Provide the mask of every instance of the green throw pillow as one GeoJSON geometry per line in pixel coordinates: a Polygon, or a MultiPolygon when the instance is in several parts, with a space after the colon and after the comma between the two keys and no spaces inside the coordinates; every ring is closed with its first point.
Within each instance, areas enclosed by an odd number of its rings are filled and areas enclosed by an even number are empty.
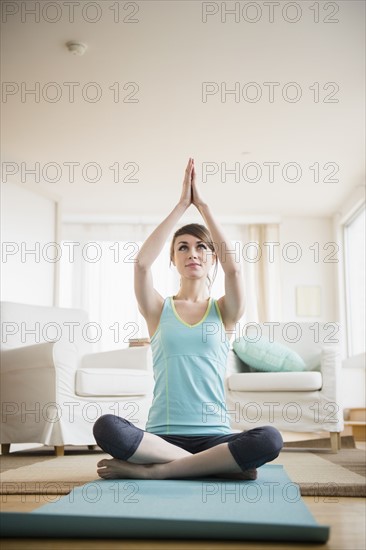
{"type": "Polygon", "coordinates": [[[241,360],[257,371],[271,372],[302,371],[306,369],[306,365],[303,359],[293,350],[282,344],[270,341],[263,337],[256,342],[246,337],[242,337],[238,340],[234,340],[232,347],[241,360]]]}

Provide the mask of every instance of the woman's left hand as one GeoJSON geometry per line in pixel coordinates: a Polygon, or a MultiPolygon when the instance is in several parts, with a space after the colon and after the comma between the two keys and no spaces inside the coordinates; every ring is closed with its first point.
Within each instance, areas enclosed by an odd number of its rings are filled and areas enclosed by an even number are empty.
{"type": "Polygon", "coordinates": [[[196,181],[196,173],[195,169],[194,160],[193,161],[193,165],[191,181],[192,193],[192,203],[198,208],[207,204],[202,197],[198,189],[196,181]]]}

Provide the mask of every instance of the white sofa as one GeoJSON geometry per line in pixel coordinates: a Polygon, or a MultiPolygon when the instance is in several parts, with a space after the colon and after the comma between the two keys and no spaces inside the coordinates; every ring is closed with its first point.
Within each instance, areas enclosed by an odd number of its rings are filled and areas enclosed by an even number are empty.
{"type": "Polygon", "coordinates": [[[149,346],[129,348],[100,353],[91,353],[93,333],[86,313],[80,310],[29,305],[9,302],[1,302],[1,318],[2,340],[0,377],[1,387],[1,425],[0,440],[2,452],[9,453],[11,443],[37,443],[54,446],[57,455],[63,455],[65,445],[95,445],[92,428],[97,417],[107,413],[121,415],[144,429],[152,397],[153,379],[151,350],[149,346]]]}
{"type": "MultiPolygon", "coordinates": [[[[1,355],[1,424],[0,441],[3,453],[9,452],[11,443],[38,443],[55,446],[56,454],[63,454],[65,445],[96,445],[91,429],[97,417],[105,413],[119,414],[144,429],[152,399],[153,381],[151,347],[147,346],[100,353],[90,353],[90,334],[87,315],[84,311],[2,302],[1,307],[2,348],[1,355]]],[[[246,368],[232,349],[229,353],[227,375],[225,380],[226,400],[233,429],[244,430],[260,425],[272,424],[282,431],[307,432],[330,432],[333,451],[339,448],[343,419],[339,388],[341,362],[337,343],[331,343],[330,330],[320,330],[317,339],[313,323],[300,323],[301,338],[291,344],[284,336],[287,324],[276,324],[273,334],[275,341],[291,347],[301,355],[307,364],[307,372],[242,372],[246,368]]],[[[261,330],[263,334],[268,334],[268,325],[262,324],[246,331],[248,336],[261,330]]]]}
{"type": "Polygon", "coordinates": [[[264,324],[249,326],[246,335],[254,341],[262,336],[269,337],[275,342],[291,348],[301,356],[306,364],[306,370],[302,372],[244,372],[249,370],[232,349],[229,353],[225,385],[227,406],[230,416],[232,429],[246,430],[260,425],[273,425],[281,431],[294,432],[330,432],[332,450],[336,452],[340,447],[340,432],[344,429],[340,382],[341,360],[339,342],[339,327],[333,323],[324,324],[306,323],[278,323],[273,325],[264,324]]]}

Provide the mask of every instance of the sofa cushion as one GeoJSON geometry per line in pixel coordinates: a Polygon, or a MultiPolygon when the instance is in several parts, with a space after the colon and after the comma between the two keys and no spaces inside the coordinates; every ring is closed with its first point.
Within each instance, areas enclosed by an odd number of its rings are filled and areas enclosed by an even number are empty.
{"type": "Polygon", "coordinates": [[[321,389],[322,385],[322,376],[320,372],[290,372],[268,373],[236,373],[231,375],[227,381],[229,391],[256,392],[297,391],[317,391],[321,389]]]}
{"type": "Polygon", "coordinates": [[[139,370],[152,370],[152,352],[150,346],[137,346],[135,347],[130,347],[84,355],[81,362],[81,366],[87,368],[115,368],[139,370]]]}
{"type": "Polygon", "coordinates": [[[271,342],[262,335],[259,340],[254,341],[244,336],[233,342],[233,348],[241,360],[256,370],[265,372],[298,371],[302,371],[306,369],[306,365],[304,361],[295,351],[288,347],[277,342],[271,342]]]}
{"type": "Polygon", "coordinates": [[[254,370],[250,366],[243,362],[235,352],[233,349],[230,349],[228,355],[226,366],[226,375],[229,376],[235,373],[251,372],[254,370]]]}
{"type": "Polygon", "coordinates": [[[152,384],[152,376],[150,372],[146,371],[130,369],[102,368],[90,368],[80,367],[76,373],[76,394],[80,396],[92,396],[96,397],[111,396],[142,395],[146,395],[151,392],[152,384]]]}

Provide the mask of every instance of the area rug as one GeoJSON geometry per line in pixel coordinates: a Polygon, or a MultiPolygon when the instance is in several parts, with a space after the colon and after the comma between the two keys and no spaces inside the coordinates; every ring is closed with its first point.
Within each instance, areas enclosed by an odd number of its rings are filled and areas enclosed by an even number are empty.
{"type": "MultiPolygon", "coordinates": [[[[0,473],[10,469],[14,469],[40,462],[48,461],[56,458],[54,451],[54,447],[46,446],[41,446],[41,447],[28,450],[19,451],[4,455],[0,455],[0,473]]],[[[104,452],[98,447],[92,450],[87,449],[85,446],[67,446],[65,452],[65,456],[78,456],[82,457],[89,456],[94,456],[96,463],[99,459],[99,456],[104,452]]]]}
{"type": "MultiPolygon", "coordinates": [[[[103,458],[109,458],[108,454],[98,453],[100,454],[67,455],[9,470],[1,474],[0,494],[28,494],[61,495],[67,494],[76,487],[97,479],[96,468],[96,463],[103,458]]],[[[365,478],[361,475],[328,460],[331,455],[319,455],[302,451],[298,452],[292,449],[281,451],[280,456],[272,464],[283,465],[292,482],[299,485],[302,496],[322,496],[333,497],[348,496],[359,497],[366,496],[365,483],[365,478]]]]}
{"type": "MultiPolygon", "coordinates": [[[[293,448],[304,448],[318,451],[331,449],[331,443],[330,436],[326,438],[317,438],[304,440],[292,441],[285,441],[284,446],[286,448],[290,447],[293,448]]],[[[356,444],[353,436],[341,436],[341,449],[356,449],[356,444]]]]}
{"type": "Polygon", "coordinates": [[[318,525],[301,498],[298,488],[287,475],[282,465],[270,465],[262,466],[256,481],[241,481],[215,479],[161,480],[98,480],[75,489],[68,495],[54,503],[43,506],[30,513],[1,513],[1,529],[3,537],[37,537],[58,538],[62,537],[115,538],[132,538],[240,540],[326,542],[329,536],[329,526],[318,525]]]}
{"type": "Polygon", "coordinates": [[[341,449],[343,450],[336,454],[330,453],[321,453],[323,454],[313,453],[326,460],[339,465],[347,469],[364,477],[366,477],[366,451],[358,449],[341,449]]]}
{"type": "MultiPolygon", "coordinates": [[[[272,463],[282,464],[293,482],[299,485],[302,496],[311,496],[318,497],[323,496],[331,498],[342,497],[362,497],[366,496],[366,481],[365,477],[329,460],[329,457],[334,455],[320,455],[313,453],[290,451],[280,452],[280,456],[272,463]]],[[[358,454],[358,450],[354,451],[358,454]]],[[[359,452],[363,455],[362,451],[359,452]]]]}
{"type": "Polygon", "coordinates": [[[40,462],[33,463],[29,465],[11,469],[1,473],[0,494],[30,494],[61,495],[68,494],[75,487],[80,486],[97,478],[96,467],[97,462],[104,458],[110,458],[109,454],[99,453],[96,455],[92,454],[78,455],[66,455],[62,457],[49,458],[49,460],[40,462]]]}

